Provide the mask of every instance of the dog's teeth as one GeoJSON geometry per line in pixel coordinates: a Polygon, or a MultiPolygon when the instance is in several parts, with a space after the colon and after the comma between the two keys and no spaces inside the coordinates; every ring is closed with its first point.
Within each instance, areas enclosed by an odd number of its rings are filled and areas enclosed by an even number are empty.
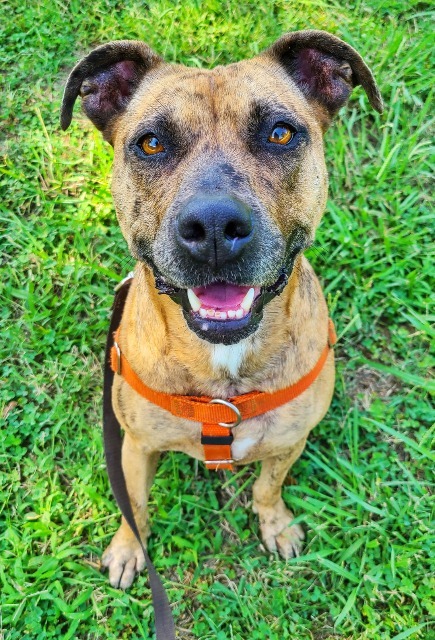
{"type": "Polygon", "coordinates": [[[193,291],[192,289],[187,289],[188,300],[189,300],[191,306],[193,311],[196,312],[200,311],[201,306],[201,302],[193,291]]]}
{"type": "Polygon", "coordinates": [[[201,307],[199,310],[200,315],[202,318],[206,318],[207,316],[207,310],[201,307]]]}
{"type": "Polygon", "coordinates": [[[242,318],[244,314],[242,309],[238,309],[235,314],[235,316],[237,319],[241,319],[242,318]]]}
{"type": "Polygon", "coordinates": [[[233,319],[236,317],[236,311],[232,310],[228,310],[228,313],[227,311],[228,318],[233,319]]]}
{"type": "Polygon", "coordinates": [[[227,318],[227,313],[224,311],[218,312],[220,311],[216,311],[215,316],[217,319],[226,320],[227,318]]]}
{"type": "Polygon", "coordinates": [[[247,312],[250,311],[254,298],[255,293],[254,288],[250,288],[244,298],[240,305],[241,309],[242,309],[247,312]]]}
{"type": "Polygon", "coordinates": [[[213,309],[207,309],[207,316],[210,317],[214,317],[215,315],[215,310],[213,309]]]}

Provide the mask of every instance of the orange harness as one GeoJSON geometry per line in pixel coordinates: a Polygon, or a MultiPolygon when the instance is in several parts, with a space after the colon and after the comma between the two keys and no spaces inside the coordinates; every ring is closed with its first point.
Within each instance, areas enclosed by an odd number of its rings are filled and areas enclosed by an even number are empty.
{"type": "Polygon", "coordinates": [[[328,341],[314,367],[294,384],[272,393],[254,391],[225,400],[202,396],[191,396],[175,395],[156,391],[146,385],[135,372],[122,352],[119,343],[120,326],[113,335],[114,340],[110,353],[110,363],[112,371],[122,376],[131,387],[145,399],[179,417],[202,423],[201,443],[204,449],[206,467],[210,469],[233,469],[233,461],[231,453],[231,444],[233,440],[232,429],[242,421],[260,415],[276,408],[298,397],[315,381],[322,371],[330,350],[337,341],[333,320],[328,318],[328,341]]]}

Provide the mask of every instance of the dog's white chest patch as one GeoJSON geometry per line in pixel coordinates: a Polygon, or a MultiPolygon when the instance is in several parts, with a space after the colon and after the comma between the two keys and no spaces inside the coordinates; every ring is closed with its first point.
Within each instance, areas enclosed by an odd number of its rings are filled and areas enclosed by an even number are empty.
{"type": "Polygon", "coordinates": [[[232,376],[236,376],[247,351],[247,345],[245,341],[240,341],[239,343],[232,345],[228,345],[218,344],[212,345],[211,356],[211,363],[214,368],[226,368],[232,376]]]}
{"type": "Polygon", "coordinates": [[[251,447],[255,444],[256,440],[250,437],[246,437],[239,440],[234,440],[231,446],[232,455],[234,460],[239,460],[243,459],[251,447]]]}

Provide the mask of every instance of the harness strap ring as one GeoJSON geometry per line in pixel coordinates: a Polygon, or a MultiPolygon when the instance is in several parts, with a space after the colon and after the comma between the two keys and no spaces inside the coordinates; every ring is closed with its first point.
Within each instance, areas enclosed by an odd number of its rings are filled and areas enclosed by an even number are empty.
{"type": "Polygon", "coordinates": [[[229,428],[234,428],[240,424],[242,420],[242,417],[239,409],[232,403],[228,401],[221,399],[212,399],[208,404],[218,404],[226,406],[234,412],[236,416],[236,420],[232,423],[219,422],[218,425],[222,427],[229,428]]]}

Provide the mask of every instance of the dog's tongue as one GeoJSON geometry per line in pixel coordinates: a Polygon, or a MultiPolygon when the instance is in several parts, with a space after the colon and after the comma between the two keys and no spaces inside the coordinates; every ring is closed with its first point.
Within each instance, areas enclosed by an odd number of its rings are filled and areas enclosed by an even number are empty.
{"type": "Polygon", "coordinates": [[[194,288],[193,291],[199,299],[203,307],[223,310],[228,309],[237,309],[242,302],[250,288],[247,286],[239,286],[227,283],[217,282],[203,287],[194,288]]]}

